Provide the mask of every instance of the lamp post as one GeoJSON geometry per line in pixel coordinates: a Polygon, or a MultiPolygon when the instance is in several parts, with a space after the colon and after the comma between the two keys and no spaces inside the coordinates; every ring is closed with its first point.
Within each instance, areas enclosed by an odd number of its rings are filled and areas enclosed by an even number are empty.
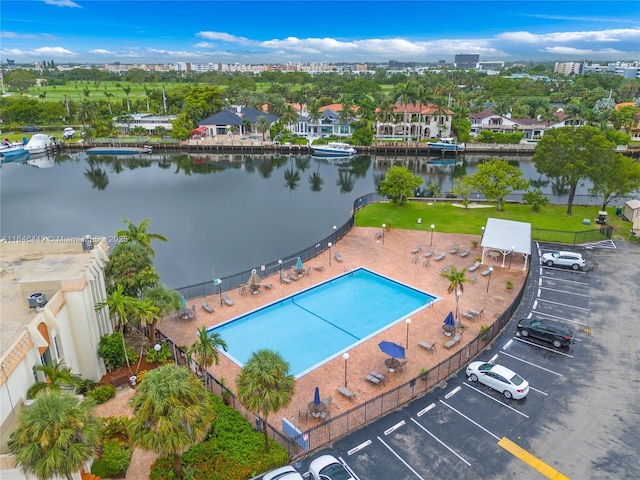
{"type": "Polygon", "coordinates": [[[430,246],[433,246],[433,234],[435,227],[435,225],[433,224],[431,224],[431,237],[430,246]]]}
{"type": "Polygon", "coordinates": [[[334,225],[332,228],[333,230],[333,238],[334,244],[337,240],[336,235],[337,226],[334,225]]]}
{"type": "Polygon", "coordinates": [[[382,226],[382,242],[384,246],[385,234],[386,224],[383,223],[382,226]]]}
{"type": "Polygon", "coordinates": [[[347,364],[349,357],[349,353],[345,352],[343,355],[344,363],[345,361],[344,374],[344,381],[345,389],[347,386],[347,364]]]}
{"type": "Polygon", "coordinates": [[[329,254],[329,266],[331,266],[331,248],[333,244],[331,243],[333,242],[328,242],[329,254]]]}
{"type": "Polygon", "coordinates": [[[508,269],[510,269],[515,247],[513,246],[512,245],[510,256],[509,264],[508,269]]]}
{"type": "Polygon", "coordinates": [[[481,228],[482,233],[481,234],[481,242],[482,240],[484,235],[485,229],[485,228],[483,225],[481,228]]]}
{"type": "Polygon", "coordinates": [[[279,273],[281,279],[282,277],[282,263],[283,263],[282,259],[279,259],[278,261],[279,269],[279,273]]]}
{"type": "Polygon", "coordinates": [[[489,273],[488,278],[487,287],[486,291],[488,292],[489,291],[489,287],[491,279],[492,272],[494,267],[490,266],[488,268],[489,273]]]}
{"type": "Polygon", "coordinates": [[[409,347],[409,327],[411,323],[411,318],[408,318],[405,320],[406,324],[406,343],[405,347],[407,351],[409,347]]]}
{"type": "MultiPolygon", "coordinates": [[[[177,366],[178,364],[175,343],[172,338],[167,338],[161,341],[164,343],[170,340],[173,348],[173,354],[174,362],[177,366]]],[[[154,345],[154,349],[157,353],[158,352],[162,349],[162,346],[158,343],[154,345]]]]}

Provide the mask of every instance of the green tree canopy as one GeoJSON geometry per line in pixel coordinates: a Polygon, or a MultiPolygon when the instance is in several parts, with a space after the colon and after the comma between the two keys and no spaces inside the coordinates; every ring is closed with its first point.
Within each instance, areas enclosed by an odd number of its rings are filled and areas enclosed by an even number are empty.
{"type": "Polygon", "coordinates": [[[470,176],[468,182],[478,191],[483,193],[487,200],[495,200],[499,211],[503,210],[503,202],[505,197],[513,191],[520,190],[526,190],[529,186],[529,181],[522,177],[522,171],[517,167],[510,165],[506,160],[496,159],[491,159],[490,161],[479,163],[477,172],[470,176]]]}
{"type": "Polygon", "coordinates": [[[134,444],[148,450],[153,451],[161,455],[172,455],[174,460],[174,471],[178,478],[182,477],[182,465],[180,455],[192,446],[204,440],[215,417],[210,394],[196,376],[186,369],[170,363],[148,372],[138,386],[130,404],[134,411],[134,416],[130,424],[129,431],[134,444]]]}
{"type": "Polygon", "coordinates": [[[147,249],[137,243],[131,242],[120,242],[114,247],[110,257],[110,261],[106,268],[106,272],[109,283],[107,288],[110,292],[117,286],[121,287],[125,295],[133,297],[137,297],[139,291],[155,286],[158,282],[160,278],[153,264],[147,249]]]}
{"type": "Polygon", "coordinates": [[[415,175],[405,167],[393,165],[386,172],[384,179],[380,183],[380,193],[386,196],[394,202],[402,205],[407,197],[414,195],[414,191],[424,183],[422,177],[415,175]]]}
{"type": "Polygon", "coordinates": [[[616,197],[626,197],[635,192],[640,192],[640,163],[633,159],[612,151],[608,151],[600,157],[599,161],[590,170],[589,177],[593,186],[589,189],[590,196],[603,198],[602,207],[602,211],[616,197]]]}

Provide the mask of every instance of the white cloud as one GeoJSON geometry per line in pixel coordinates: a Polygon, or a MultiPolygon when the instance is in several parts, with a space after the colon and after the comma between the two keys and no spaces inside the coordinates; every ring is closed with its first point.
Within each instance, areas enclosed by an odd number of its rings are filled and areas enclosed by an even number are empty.
{"type": "Polygon", "coordinates": [[[110,50],[104,49],[94,49],[89,51],[89,53],[93,54],[102,55],[110,55],[114,54],[114,52],[110,50]]]}
{"type": "Polygon", "coordinates": [[[497,36],[497,39],[518,43],[528,43],[532,44],[549,43],[586,42],[618,42],[636,39],[640,40],[640,28],[634,29],[615,29],[595,31],[558,32],[543,34],[535,34],[523,31],[517,32],[506,32],[497,36]]]}
{"type": "Polygon", "coordinates": [[[67,57],[74,57],[78,55],[78,54],[67,49],[62,47],[41,47],[32,50],[32,55],[52,56],[67,57]]]}
{"type": "Polygon", "coordinates": [[[625,53],[621,51],[613,49],[582,49],[570,47],[548,47],[540,50],[544,52],[562,55],[587,56],[614,55],[621,55],[625,53]]]}
{"type": "Polygon", "coordinates": [[[7,31],[0,31],[0,38],[17,39],[44,39],[51,40],[57,38],[52,35],[44,33],[36,34],[29,34],[19,33],[7,31]]]}
{"type": "Polygon", "coordinates": [[[44,3],[55,6],[61,7],[82,8],[80,5],[75,2],[71,0],[44,0],[44,3]]]}
{"type": "Polygon", "coordinates": [[[209,40],[213,40],[245,46],[251,46],[258,45],[259,42],[242,37],[223,32],[217,32],[204,31],[200,32],[196,32],[196,36],[209,40]]]}
{"type": "Polygon", "coordinates": [[[193,45],[193,46],[197,48],[215,48],[216,46],[216,44],[209,42],[199,42],[193,45]]]}

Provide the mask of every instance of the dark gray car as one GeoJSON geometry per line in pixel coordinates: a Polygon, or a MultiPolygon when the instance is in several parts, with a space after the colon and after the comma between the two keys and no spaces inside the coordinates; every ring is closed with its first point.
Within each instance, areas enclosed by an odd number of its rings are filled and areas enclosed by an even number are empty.
{"type": "Polygon", "coordinates": [[[523,337],[531,337],[551,343],[557,348],[561,347],[565,347],[575,342],[572,330],[564,324],[550,320],[542,319],[520,319],[517,325],[517,332],[523,337]]]}

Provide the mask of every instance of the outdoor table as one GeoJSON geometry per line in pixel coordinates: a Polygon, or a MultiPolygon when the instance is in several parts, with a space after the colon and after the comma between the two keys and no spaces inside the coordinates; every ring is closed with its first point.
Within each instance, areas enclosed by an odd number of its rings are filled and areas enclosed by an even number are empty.
{"type": "Polygon", "coordinates": [[[326,405],[322,402],[319,403],[321,404],[315,404],[313,401],[308,404],[308,410],[312,415],[312,416],[316,417],[320,416],[321,412],[325,411],[326,407],[326,405]]]}
{"type": "Polygon", "coordinates": [[[487,254],[490,258],[494,260],[498,260],[500,256],[500,253],[496,251],[489,251],[487,254]]]}
{"type": "Polygon", "coordinates": [[[394,358],[389,358],[385,360],[385,364],[389,369],[390,372],[395,372],[395,369],[399,367],[400,365],[400,361],[394,358]]]}

